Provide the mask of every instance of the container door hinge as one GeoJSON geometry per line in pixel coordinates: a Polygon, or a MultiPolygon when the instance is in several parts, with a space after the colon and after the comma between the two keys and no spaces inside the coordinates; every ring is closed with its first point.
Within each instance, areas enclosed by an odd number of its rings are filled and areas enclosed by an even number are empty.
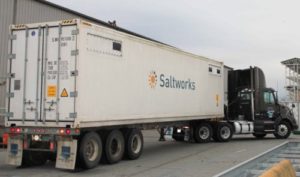
{"type": "Polygon", "coordinates": [[[78,35],[79,33],[79,29],[75,29],[77,30],[72,30],[72,33],[70,34],[74,35],[78,35]]]}
{"type": "Polygon", "coordinates": [[[14,97],[14,93],[12,91],[11,93],[7,93],[7,97],[9,98],[13,98],[14,97]]]}
{"type": "Polygon", "coordinates": [[[9,54],[8,57],[10,59],[15,59],[16,57],[16,55],[14,54],[9,54]]]}
{"type": "Polygon", "coordinates": [[[77,97],[78,96],[78,92],[76,91],[72,92],[70,92],[70,97],[77,97]]]}
{"type": "Polygon", "coordinates": [[[71,71],[71,76],[78,76],[78,70],[73,70],[75,71],[71,71]]]}
{"type": "Polygon", "coordinates": [[[15,78],[15,73],[8,73],[7,76],[7,78],[15,78]]]}
{"type": "Polygon", "coordinates": [[[76,50],[72,50],[71,52],[71,56],[77,56],[79,54],[79,50],[77,48],[76,50]]]}
{"type": "Polygon", "coordinates": [[[77,113],[75,111],[74,113],[70,113],[69,116],[69,118],[77,118],[77,113]]]}
{"type": "Polygon", "coordinates": [[[12,34],[10,35],[9,36],[9,40],[16,40],[17,38],[17,36],[12,34]]]}

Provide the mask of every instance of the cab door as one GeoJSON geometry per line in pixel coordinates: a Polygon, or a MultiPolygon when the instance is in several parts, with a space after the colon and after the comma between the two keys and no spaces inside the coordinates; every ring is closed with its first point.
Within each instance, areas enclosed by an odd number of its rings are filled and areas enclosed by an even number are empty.
{"type": "Polygon", "coordinates": [[[263,92],[263,101],[262,108],[264,115],[264,117],[265,119],[274,120],[276,112],[277,112],[277,110],[274,93],[270,90],[267,90],[263,92]]]}

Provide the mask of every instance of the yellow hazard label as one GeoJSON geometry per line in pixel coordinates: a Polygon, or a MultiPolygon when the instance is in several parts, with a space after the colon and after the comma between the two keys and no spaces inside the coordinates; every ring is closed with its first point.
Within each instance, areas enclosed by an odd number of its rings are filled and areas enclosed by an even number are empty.
{"type": "Polygon", "coordinates": [[[47,96],[50,97],[55,97],[56,95],[57,87],[54,85],[48,85],[47,92],[47,96]]]}
{"type": "Polygon", "coordinates": [[[64,88],[61,94],[61,97],[68,97],[68,93],[66,89],[64,88]]]}

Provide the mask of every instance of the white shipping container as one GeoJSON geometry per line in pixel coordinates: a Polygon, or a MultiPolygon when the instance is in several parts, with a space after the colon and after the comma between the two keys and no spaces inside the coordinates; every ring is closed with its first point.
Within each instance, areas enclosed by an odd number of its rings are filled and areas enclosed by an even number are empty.
{"type": "Polygon", "coordinates": [[[203,57],[194,55],[164,44],[132,35],[110,28],[96,25],[77,19],[64,21],[11,26],[11,40],[10,61],[8,66],[9,76],[7,107],[8,113],[6,121],[6,126],[14,125],[19,126],[33,126],[64,127],[69,124],[71,128],[94,127],[128,124],[155,123],[173,121],[181,121],[216,118],[223,118],[224,87],[223,78],[223,63],[203,57]]]}

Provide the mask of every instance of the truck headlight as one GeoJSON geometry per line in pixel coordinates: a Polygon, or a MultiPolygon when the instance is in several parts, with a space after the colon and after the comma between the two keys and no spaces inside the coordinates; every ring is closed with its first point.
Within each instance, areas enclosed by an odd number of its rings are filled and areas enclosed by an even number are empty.
{"type": "Polygon", "coordinates": [[[32,135],[32,140],[35,141],[41,141],[42,140],[41,135],[32,135]]]}

